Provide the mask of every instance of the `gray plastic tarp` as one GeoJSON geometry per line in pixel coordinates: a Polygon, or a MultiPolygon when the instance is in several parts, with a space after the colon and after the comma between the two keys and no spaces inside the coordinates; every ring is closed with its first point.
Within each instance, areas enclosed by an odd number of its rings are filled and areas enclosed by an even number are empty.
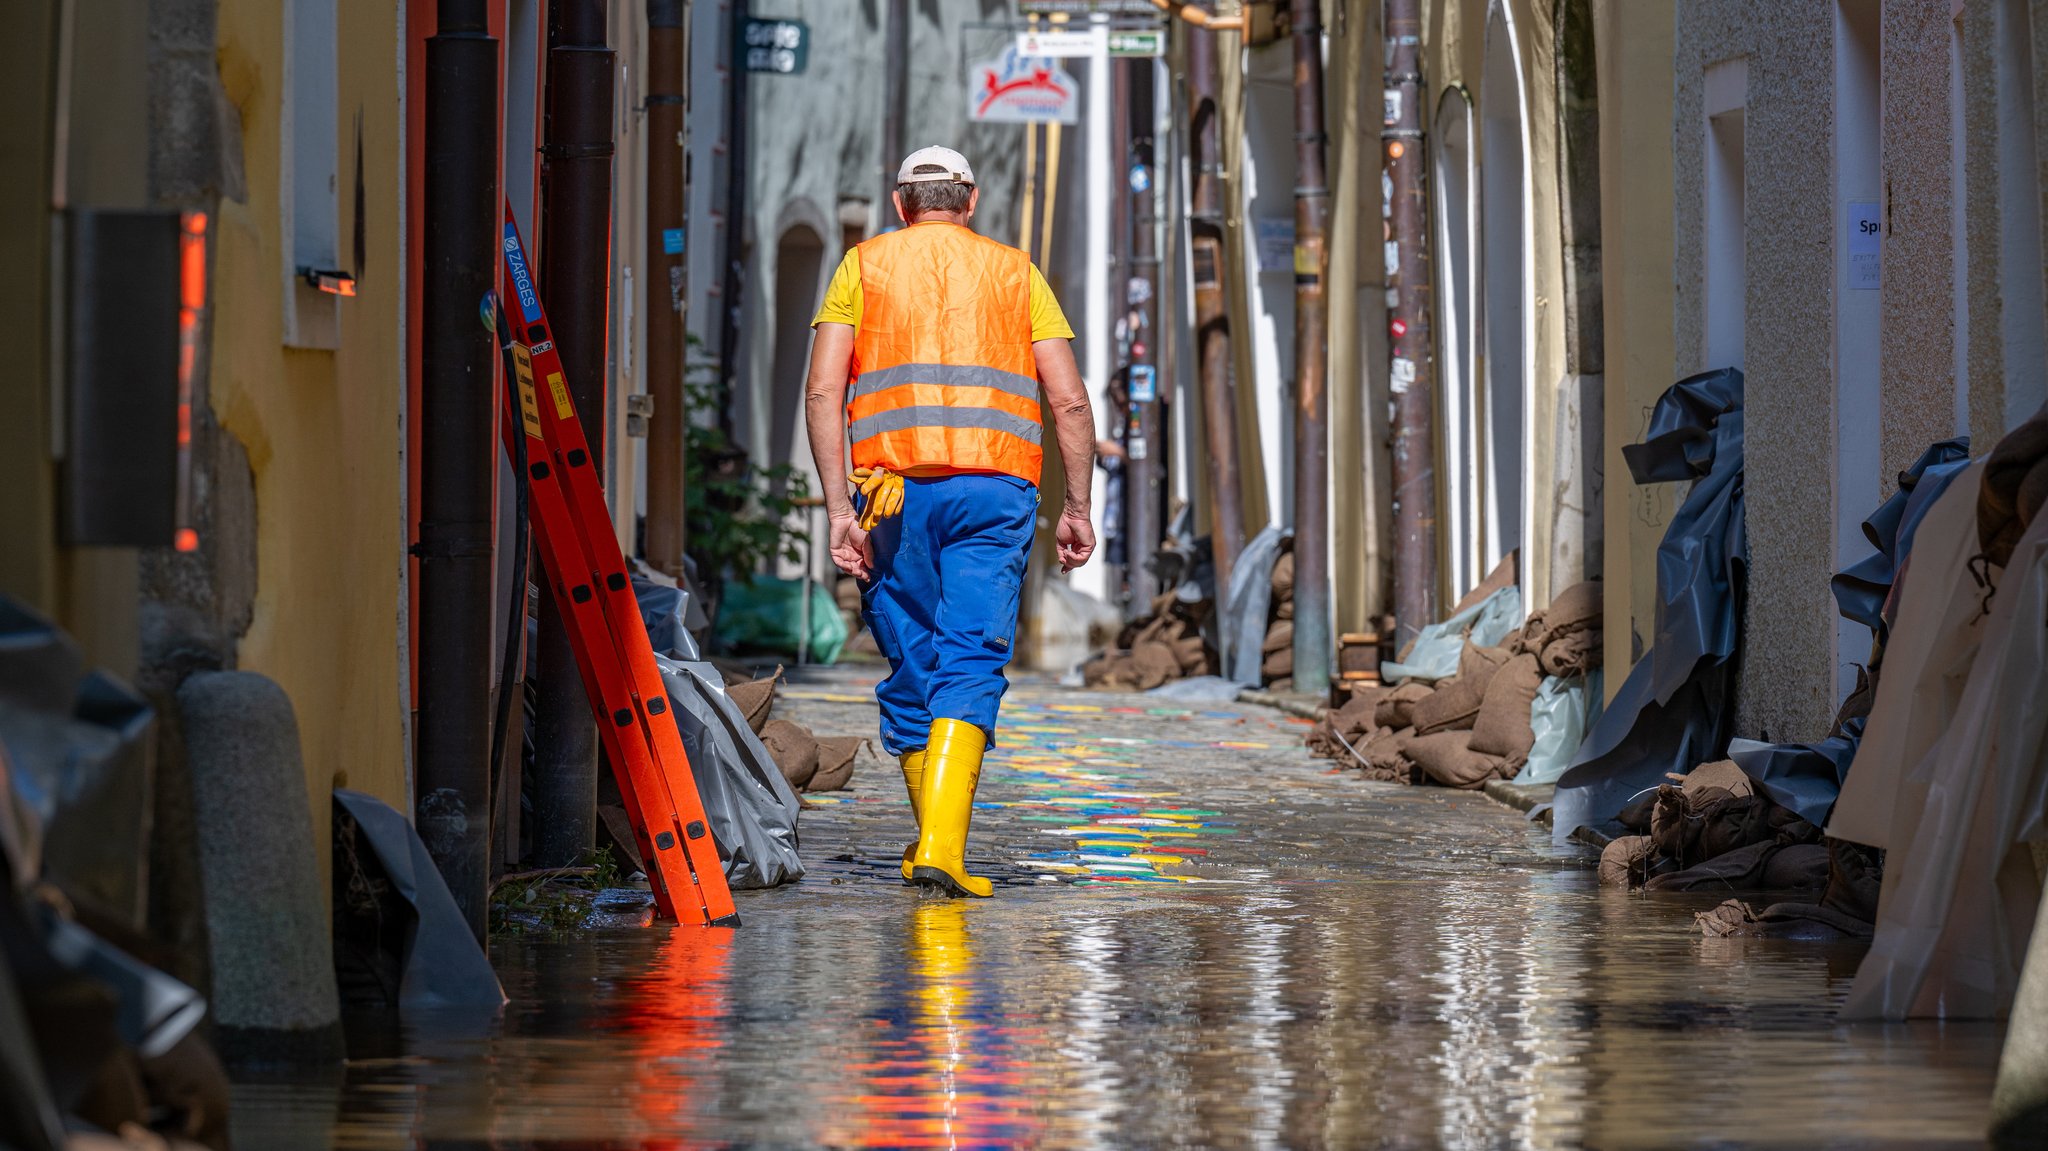
{"type": "Polygon", "coordinates": [[[800,801],[725,689],[723,677],[712,664],[701,662],[684,624],[693,609],[689,592],[637,577],[633,583],[708,821],[732,889],[770,888],[801,878],[805,870],[800,859],[797,826],[800,801]]]}
{"type": "Polygon", "coordinates": [[[360,843],[367,843],[396,893],[414,912],[416,919],[406,941],[398,999],[401,1011],[421,1009],[499,1007],[506,1001],[496,975],[430,855],[407,818],[376,797],[347,788],[333,791],[334,804],[355,820],[360,843]]]}
{"type": "Polygon", "coordinates": [[[1236,557],[1223,603],[1222,622],[1223,656],[1227,677],[1240,684],[1253,687],[1262,686],[1263,645],[1269,622],[1272,571],[1291,532],[1270,525],[1255,536],[1236,557]]]}
{"type": "Polygon", "coordinates": [[[1747,559],[1743,493],[1742,373],[1732,368],[1691,376],[1669,387],[1655,406],[1645,442],[1621,449],[1633,477],[1638,484],[1691,481],[1692,486],[1672,518],[1657,553],[1655,628],[1651,650],[1636,664],[1557,784],[1553,832],[1561,844],[1579,827],[1610,822],[1634,795],[1663,781],[1666,773],[1688,773],[1699,764],[1722,758],[1732,734],[1734,663],[1738,648],[1747,559]]]}
{"type": "Polygon", "coordinates": [[[796,823],[801,802],[725,690],[718,670],[709,663],[679,661],[656,655],[703,804],[731,888],[742,889],[774,887],[803,877],[796,823]]]}

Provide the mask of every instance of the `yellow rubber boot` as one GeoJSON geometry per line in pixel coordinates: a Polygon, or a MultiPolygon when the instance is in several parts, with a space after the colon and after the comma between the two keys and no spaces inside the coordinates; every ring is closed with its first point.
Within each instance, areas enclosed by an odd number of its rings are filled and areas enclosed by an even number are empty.
{"type": "Polygon", "coordinates": [[[993,886],[988,880],[966,874],[964,856],[974,798],[986,745],[984,732],[970,723],[940,718],[933,723],[926,754],[919,844],[909,863],[911,882],[959,896],[990,897],[993,886]]]}
{"type": "MultiPolygon", "coordinates": [[[[922,828],[922,795],[926,755],[925,749],[902,754],[899,759],[913,815],[918,827],[922,828]]],[[[918,846],[914,841],[903,850],[901,870],[902,878],[906,883],[911,881],[911,860],[918,846]]]]}

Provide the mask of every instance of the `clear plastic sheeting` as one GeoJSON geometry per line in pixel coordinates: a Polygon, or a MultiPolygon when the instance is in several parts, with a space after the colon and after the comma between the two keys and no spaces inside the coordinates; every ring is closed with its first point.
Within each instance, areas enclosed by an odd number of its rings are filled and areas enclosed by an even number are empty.
{"type": "Polygon", "coordinates": [[[1262,686],[1263,645],[1269,622],[1272,573],[1284,543],[1292,539],[1292,532],[1270,525],[1255,536],[1236,557],[1222,608],[1222,651],[1227,677],[1239,684],[1254,687],[1262,686]]]}
{"type": "Polygon", "coordinates": [[[374,796],[344,788],[332,792],[337,815],[344,812],[356,822],[356,851],[367,845],[393,894],[411,911],[413,922],[403,934],[400,983],[396,999],[400,1012],[457,1008],[499,1008],[506,1002],[496,975],[428,851],[405,816],[374,796]]]}
{"type": "Polygon", "coordinates": [[[1380,672],[1384,683],[1396,684],[1409,680],[1432,682],[1456,675],[1466,641],[1477,647],[1497,647],[1523,620],[1519,588],[1511,586],[1497,590],[1481,601],[1447,619],[1423,627],[1403,660],[1381,664],[1380,672]]]}
{"type": "Polygon", "coordinates": [[[704,810],[729,882],[733,889],[767,888],[798,880],[805,870],[799,856],[797,823],[800,801],[723,686],[721,674],[710,663],[679,661],[656,655],[704,810]]]}
{"type": "Polygon", "coordinates": [[[1658,399],[1644,443],[1624,446],[1622,453],[1637,484],[1690,481],[1691,486],[1671,520],[1657,553],[1655,626],[1652,647],[1634,667],[1557,784],[1553,833],[1562,844],[1580,827],[1610,822],[1633,796],[1699,764],[1724,758],[1734,723],[1733,686],[1747,558],[1743,493],[1743,377],[1732,367],[1678,381],[1658,399]]]}
{"type": "Polygon", "coordinates": [[[1522,785],[1553,783],[1563,774],[1591,726],[1598,718],[1602,709],[1602,671],[1596,670],[1586,675],[1569,678],[1546,677],[1531,704],[1531,725],[1534,737],[1527,763],[1513,782],[1522,785]]]}
{"type": "Polygon", "coordinates": [[[2048,664],[2048,517],[2037,517],[2016,545],[2007,567],[1992,574],[1996,588],[1953,720],[1914,771],[1925,779],[1925,803],[1897,809],[1874,939],[1842,1011],[1844,1019],[1991,1018],[2004,1016],[2014,1000],[2043,885],[2029,845],[2048,839],[2048,708],[2041,704],[2041,669],[2048,664]]]}

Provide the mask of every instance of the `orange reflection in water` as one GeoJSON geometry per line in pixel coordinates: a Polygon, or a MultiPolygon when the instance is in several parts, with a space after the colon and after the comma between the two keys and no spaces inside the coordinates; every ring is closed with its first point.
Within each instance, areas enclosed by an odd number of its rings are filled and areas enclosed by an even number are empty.
{"type": "Polygon", "coordinates": [[[1007,1023],[994,970],[978,965],[966,908],[961,902],[925,900],[910,910],[907,922],[902,1001],[876,1020],[867,1045],[869,1058],[847,1068],[854,1076],[845,1125],[828,1122],[819,1136],[824,1144],[868,1147],[947,1148],[1008,1145],[1030,1141],[1038,1131],[1029,1065],[1018,1056],[1020,1042],[1027,1049],[1037,1044],[1037,1028],[1021,1033],[1007,1023]]]}
{"type": "Polygon", "coordinates": [[[639,1145],[652,1151],[666,1151],[704,1145],[696,1130],[717,1113],[715,1095],[719,1089],[718,1054],[726,1040],[728,979],[734,928],[675,927],[646,975],[635,980],[626,1013],[616,1024],[618,1032],[635,1037],[631,1096],[642,1130],[661,1134],[639,1145]]]}

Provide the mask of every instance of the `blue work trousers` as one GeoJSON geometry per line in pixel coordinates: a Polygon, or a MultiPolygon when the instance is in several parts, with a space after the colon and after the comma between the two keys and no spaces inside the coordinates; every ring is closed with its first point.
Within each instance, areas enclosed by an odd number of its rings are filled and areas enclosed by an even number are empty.
{"type": "Polygon", "coordinates": [[[905,479],[902,514],[880,521],[869,536],[875,557],[871,577],[863,586],[863,616],[892,672],[877,688],[883,745],[892,756],[925,748],[935,718],[972,723],[993,739],[1000,701],[1008,685],[1003,670],[1012,655],[1023,576],[1034,533],[1038,495],[1036,486],[1009,476],[977,474],[905,479]]]}

